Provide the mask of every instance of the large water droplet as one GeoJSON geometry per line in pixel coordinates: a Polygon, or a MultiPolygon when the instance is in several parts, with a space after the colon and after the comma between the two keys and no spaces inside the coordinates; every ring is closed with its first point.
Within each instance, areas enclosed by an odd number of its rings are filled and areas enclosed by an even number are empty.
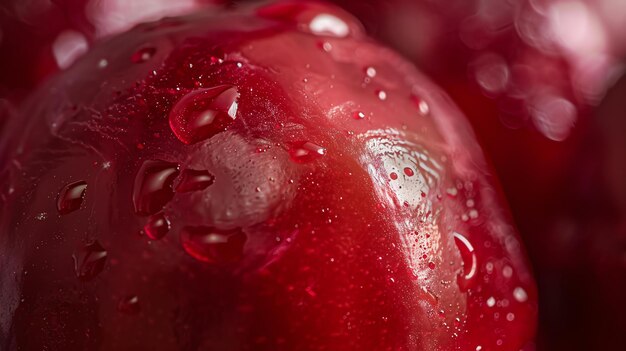
{"type": "Polygon", "coordinates": [[[144,162],[136,176],[133,191],[133,201],[135,212],[141,215],[150,215],[158,212],[170,201],[174,194],[172,187],[173,181],[179,173],[177,164],[159,160],[149,160],[144,162]]]}
{"type": "Polygon", "coordinates": [[[224,263],[237,261],[243,256],[243,248],[246,241],[246,236],[240,229],[228,230],[220,230],[210,227],[204,227],[187,227],[183,228],[180,234],[181,243],[186,252],[197,260],[209,263],[224,263]]]}
{"type": "Polygon", "coordinates": [[[525,302],[528,300],[528,296],[526,292],[523,288],[519,287],[516,287],[513,292],[513,295],[516,300],[521,303],[525,302]]]}
{"type": "Polygon", "coordinates": [[[376,90],[375,93],[379,100],[384,101],[387,99],[387,93],[383,90],[376,90]]]}
{"type": "Polygon", "coordinates": [[[176,188],[176,192],[188,192],[202,190],[206,188],[214,183],[215,177],[209,172],[205,170],[200,170],[184,169],[181,175],[181,179],[176,188]]]}
{"type": "Polygon", "coordinates": [[[457,282],[461,291],[466,291],[476,283],[477,272],[478,268],[477,257],[474,248],[468,239],[462,235],[456,232],[453,234],[455,243],[459,249],[463,263],[463,270],[457,277],[457,282]]]}
{"type": "Polygon", "coordinates": [[[139,302],[139,298],[135,295],[130,296],[125,296],[120,299],[117,306],[118,311],[125,314],[132,315],[138,314],[141,310],[139,302]]]}
{"type": "Polygon", "coordinates": [[[422,115],[426,115],[430,112],[430,108],[427,102],[420,97],[416,95],[411,95],[411,99],[422,115]]]}
{"type": "Polygon", "coordinates": [[[306,163],[314,160],[326,154],[326,149],[316,144],[309,142],[299,142],[294,144],[289,151],[290,156],[293,161],[299,163],[306,163]]]}
{"type": "Polygon", "coordinates": [[[209,138],[216,134],[225,130],[235,120],[238,105],[237,101],[239,93],[236,87],[231,85],[222,85],[212,88],[195,90],[182,97],[174,106],[169,114],[169,122],[171,129],[180,141],[186,144],[193,144],[209,138]]]}
{"type": "Polygon", "coordinates": [[[70,213],[79,209],[83,201],[87,184],[85,181],[79,181],[68,184],[64,187],[59,193],[57,200],[57,209],[60,214],[64,215],[70,213]]]}
{"type": "Polygon", "coordinates": [[[353,116],[353,118],[357,120],[361,120],[365,118],[366,116],[363,112],[359,111],[355,111],[352,116],[353,116]]]}
{"type": "Polygon", "coordinates": [[[151,58],[153,57],[156,52],[156,48],[152,47],[146,47],[140,49],[134,53],[133,53],[131,57],[131,61],[134,63],[141,63],[145,62],[151,58]]]}
{"type": "Polygon", "coordinates": [[[80,250],[76,252],[73,256],[76,277],[81,281],[89,281],[101,273],[104,268],[108,253],[100,244],[97,240],[86,245],[80,250]]]}
{"type": "Polygon", "coordinates": [[[148,220],[144,227],[144,231],[149,238],[153,240],[158,240],[162,238],[167,234],[170,229],[170,223],[163,213],[158,213],[148,218],[148,220]]]}

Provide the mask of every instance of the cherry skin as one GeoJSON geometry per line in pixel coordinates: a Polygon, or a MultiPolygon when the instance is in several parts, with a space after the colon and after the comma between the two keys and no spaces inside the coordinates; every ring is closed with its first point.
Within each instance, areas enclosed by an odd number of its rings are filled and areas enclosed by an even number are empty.
{"type": "Polygon", "coordinates": [[[250,7],[223,13],[204,13],[143,25],[98,46],[31,97],[18,117],[10,121],[0,142],[2,212],[0,216],[0,344],[4,349],[125,350],[147,349],[162,350],[517,350],[532,346],[537,311],[536,289],[523,252],[467,121],[441,90],[394,52],[365,37],[359,23],[340,10],[317,4],[300,3],[250,7]],[[58,211],[59,191],[71,195],[71,211],[58,211]],[[153,47],[145,61],[131,59],[153,47]]]}
{"type": "MultiPolygon", "coordinates": [[[[623,221],[613,208],[614,198],[624,194],[614,179],[621,179],[620,163],[613,161],[610,174],[603,158],[625,159],[618,146],[623,140],[618,107],[600,109],[601,118],[595,111],[604,92],[597,90],[603,86],[607,89],[614,83],[615,77],[607,73],[624,62],[624,31],[616,30],[612,19],[615,14],[624,13],[625,6],[605,1],[576,1],[578,11],[570,11],[571,2],[552,0],[488,1],[364,0],[335,0],[359,17],[376,37],[406,55],[446,91],[466,114],[497,174],[534,267],[540,295],[540,315],[537,348],[543,350],[598,349],[617,350],[626,349],[626,340],[620,331],[626,329],[623,295],[618,276],[623,272],[623,221]],[[571,21],[566,28],[562,19],[577,16],[598,19],[598,36],[591,40],[581,38],[577,43],[593,45],[594,49],[583,48],[571,40],[580,21],[571,21]],[[598,119],[611,120],[612,125],[602,133],[594,132],[598,119]],[[597,56],[607,57],[604,61],[591,64],[597,56]],[[613,148],[601,147],[605,143],[613,143],[613,148]],[[599,177],[600,169],[608,173],[599,177]]],[[[624,97],[623,86],[610,93],[613,105],[624,97]]]]}

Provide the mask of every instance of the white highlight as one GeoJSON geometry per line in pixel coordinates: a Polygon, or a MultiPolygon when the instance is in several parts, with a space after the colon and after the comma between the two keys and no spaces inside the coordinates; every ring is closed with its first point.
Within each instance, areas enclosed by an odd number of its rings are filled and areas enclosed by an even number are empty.
{"type": "Polygon", "coordinates": [[[330,34],[337,37],[344,37],[348,36],[350,30],[348,26],[344,21],[337,17],[329,14],[320,14],[311,20],[309,27],[310,31],[315,34],[322,35],[326,34],[326,35],[330,34]]]}

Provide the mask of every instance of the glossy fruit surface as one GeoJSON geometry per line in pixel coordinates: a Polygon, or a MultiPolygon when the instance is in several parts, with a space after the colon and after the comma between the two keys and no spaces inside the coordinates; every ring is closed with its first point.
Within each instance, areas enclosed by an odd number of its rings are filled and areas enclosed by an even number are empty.
{"type": "MultiPolygon", "coordinates": [[[[619,126],[610,133],[597,133],[598,118],[617,121],[622,110],[613,101],[607,109],[604,95],[623,70],[625,51],[624,31],[615,26],[617,18],[625,18],[626,2],[606,0],[584,0],[442,1],[410,0],[370,1],[336,0],[363,21],[369,33],[399,51],[414,62],[448,93],[467,116],[497,174],[535,271],[540,297],[538,350],[626,349],[626,339],[619,330],[626,329],[624,302],[616,285],[625,266],[618,256],[623,255],[624,215],[612,207],[621,191],[605,179],[619,178],[619,171],[612,175],[604,164],[607,152],[606,143],[617,145],[621,142],[619,126]]],[[[626,160],[625,156],[614,146],[610,158],[626,160]]],[[[612,99],[619,100],[620,89],[613,88],[612,99]]],[[[618,163],[614,161],[611,170],[619,170],[618,163]]]]}
{"type": "Polygon", "coordinates": [[[532,346],[536,314],[536,291],[519,242],[467,122],[442,91],[398,55],[365,37],[359,23],[342,11],[317,4],[299,3],[240,9],[236,12],[206,13],[144,25],[98,46],[28,100],[18,118],[10,121],[1,140],[0,295],[0,345],[7,350],[133,350],[140,349],[169,350],[517,350],[532,346]]]}

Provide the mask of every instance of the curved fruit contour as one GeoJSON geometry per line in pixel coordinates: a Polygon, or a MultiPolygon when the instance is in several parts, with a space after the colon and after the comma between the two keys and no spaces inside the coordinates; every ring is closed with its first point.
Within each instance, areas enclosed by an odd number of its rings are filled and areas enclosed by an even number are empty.
{"type": "Polygon", "coordinates": [[[302,3],[276,5],[215,14],[205,13],[143,25],[98,47],[32,97],[1,139],[2,166],[0,260],[0,341],[8,350],[54,348],[70,350],[96,349],[221,350],[517,350],[532,342],[536,315],[536,292],[519,241],[502,208],[479,149],[464,118],[439,89],[396,54],[366,38],[357,22],[336,8],[302,3]]]}

